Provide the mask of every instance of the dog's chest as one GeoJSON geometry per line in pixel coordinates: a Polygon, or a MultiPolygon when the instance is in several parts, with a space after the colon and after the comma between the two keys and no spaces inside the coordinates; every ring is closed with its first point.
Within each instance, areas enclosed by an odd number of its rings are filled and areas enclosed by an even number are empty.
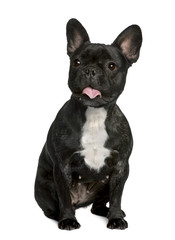
{"type": "Polygon", "coordinates": [[[81,143],[83,150],[82,149],[81,154],[84,158],[84,160],[87,166],[98,171],[101,167],[103,167],[105,163],[104,160],[108,157],[110,156],[110,150],[104,147],[106,142],[108,138],[108,134],[107,134],[105,126],[105,122],[107,115],[107,111],[103,108],[95,108],[89,107],[86,111],[86,121],[83,127],[82,132],[81,143]]]}

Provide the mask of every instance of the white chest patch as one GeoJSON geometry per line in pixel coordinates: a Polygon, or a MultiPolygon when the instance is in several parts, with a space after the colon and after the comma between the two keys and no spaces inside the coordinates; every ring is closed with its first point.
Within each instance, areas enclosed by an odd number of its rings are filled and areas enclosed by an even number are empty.
{"type": "Polygon", "coordinates": [[[103,167],[105,163],[104,162],[105,158],[109,156],[110,154],[110,150],[104,147],[104,145],[108,137],[108,135],[105,128],[105,122],[107,114],[107,111],[103,108],[95,108],[89,107],[86,111],[86,121],[83,127],[82,133],[81,144],[83,148],[81,152],[81,154],[84,158],[85,163],[91,168],[92,168],[98,171],[101,167],[103,167]]]}

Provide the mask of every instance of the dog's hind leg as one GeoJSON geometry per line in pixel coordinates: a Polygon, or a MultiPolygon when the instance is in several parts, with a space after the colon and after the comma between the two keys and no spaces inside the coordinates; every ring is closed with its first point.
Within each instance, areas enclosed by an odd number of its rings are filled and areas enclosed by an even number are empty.
{"type": "MultiPolygon", "coordinates": [[[[109,209],[110,208],[106,207],[106,204],[102,204],[94,203],[91,209],[91,212],[96,215],[104,217],[107,217],[108,219],[108,215],[109,209]]],[[[123,218],[126,216],[125,212],[122,210],[121,209],[121,214],[123,218]]]]}
{"type": "Polygon", "coordinates": [[[50,181],[39,181],[36,177],[35,186],[35,198],[39,206],[40,206],[44,213],[47,217],[58,221],[59,219],[59,207],[58,203],[56,199],[56,193],[54,187],[54,183],[53,183],[50,181]]]}
{"type": "MultiPolygon", "coordinates": [[[[109,201],[109,186],[105,186],[107,187],[98,195],[93,204],[91,210],[92,213],[96,215],[108,218],[109,209],[106,205],[109,201]]],[[[126,215],[124,211],[122,209],[121,212],[122,217],[125,217],[126,215]]]]}
{"type": "Polygon", "coordinates": [[[47,217],[58,221],[59,219],[59,205],[56,192],[54,183],[53,178],[53,174],[51,173],[52,171],[49,172],[48,170],[50,166],[49,165],[49,160],[46,154],[44,148],[40,156],[35,183],[35,198],[39,206],[40,206],[44,213],[47,217]],[[47,172],[46,170],[47,168],[47,172]]]}
{"type": "Polygon", "coordinates": [[[106,207],[106,204],[102,205],[99,205],[94,203],[91,209],[91,212],[96,215],[106,217],[108,216],[109,209],[110,208],[106,207]]]}
{"type": "Polygon", "coordinates": [[[108,215],[109,209],[110,208],[106,207],[107,202],[109,202],[109,186],[107,185],[97,196],[92,206],[91,211],[94,214],[100,216],[107,217],[108,215]]]}

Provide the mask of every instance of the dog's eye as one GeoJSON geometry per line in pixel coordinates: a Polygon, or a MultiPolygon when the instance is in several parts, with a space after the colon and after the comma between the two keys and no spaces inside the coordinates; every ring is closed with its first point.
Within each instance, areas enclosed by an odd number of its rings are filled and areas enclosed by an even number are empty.
{"type": "Polygon", "coordinates": [[[112,62],[108,64],[108,68],[112,71],[114,71],[116,68],[116,64],[112,62]]]}
{"type": "Polygon", "coordinates": [[[73,62],[73,66],[76,67],[80,65],[81,63],[79,59],[75,59],[73,62]]]}

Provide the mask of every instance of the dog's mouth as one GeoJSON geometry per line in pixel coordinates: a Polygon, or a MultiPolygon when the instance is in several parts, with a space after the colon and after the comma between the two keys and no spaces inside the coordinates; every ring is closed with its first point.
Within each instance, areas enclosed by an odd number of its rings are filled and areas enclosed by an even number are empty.
{"type": "Polygon", "coordinates": [[[93,99],[97,97],[98,95],[101,99],[102,95],[101,92],[99,90],[89,87],[87,87],[83,89],[82,94],[88,95],[87,96],[91,99],[93,99]]]}
{"type": "Polygon", "coordinates": [[[95,107],[99,107],[107,104],[113,101],[115,97],[113,95],[109,96],[103,91],[103,92],[92,87],[93,86],[88,86],[83,89],[78,93],[73,92],[73,94],[72,96],[78,99],[83,105],[88,106],[95,107]]]}
{"type": "Polygon", "coordinates": [[[72,91],[72,97],[78,99],[82,104],[86,106],[97,107],[103,106],[115,100],[116,100],[116,96],[114,94],[110,95],[109,96],[108,91],[103,89],[101,92],[101,90],[96,88],[89,85],[81,89],[77,89],[77,91],[72,91]]]}

